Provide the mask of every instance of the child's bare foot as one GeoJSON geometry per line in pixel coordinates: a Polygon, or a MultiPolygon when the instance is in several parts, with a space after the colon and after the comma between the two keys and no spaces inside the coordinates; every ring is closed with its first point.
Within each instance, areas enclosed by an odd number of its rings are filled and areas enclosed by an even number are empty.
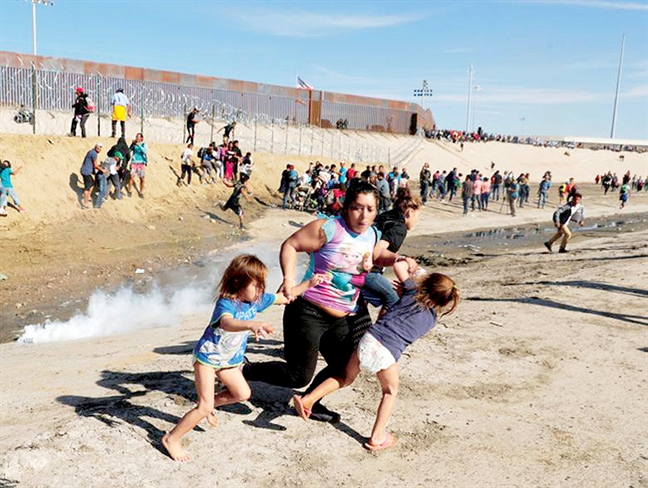
{"type": "Polygon", "coordinates": [[[216,427],[218,419],[217,418],[214,414],[213,412],[209,414],[208,414],[206,418],[208,423],[213,427],[216,427]]]}
{"type": "Polygon", "coordinates": [[[189,457],[184,450],[180,442],[174,440],[170,437],[170,433],[166,433],[162,439],[162,443],[169,455],[174,461],[185,462],[189,460],[189,457]]]}
{"type": "Polygon", "coordinates": [[[398,439],[390,433],[386,433],[384,440],[375,440],[371,438],[365,443],[363,445],[364,448],[370,451],[374,452],[383,450],[388,449],[392,447],[397,443],[398,439]]]}

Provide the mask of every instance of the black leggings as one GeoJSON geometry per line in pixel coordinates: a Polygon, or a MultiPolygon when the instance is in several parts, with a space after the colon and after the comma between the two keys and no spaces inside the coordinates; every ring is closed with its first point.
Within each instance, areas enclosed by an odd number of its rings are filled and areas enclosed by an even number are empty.
{"type": "Polygon", "coordinates": [[[363,314],[369,314],[363,306],[359,315],[340,318],[332,317],[321,309],[300,297],[285,307],[283,319],[284,335],[284,356],[285,362],[275,361],[248,364],[244,369],[244,375],[247,380],[258,381],[285,387],[298,388],[306,386],[314,376],[319,351],[328,365],[317,376],[310,387],[313,388],[329,377],[341,375],[344,371],[354,349],[353,338],[350,332],[358,321],[365,318],[363,314]]]}
{"type": "Polygon", "coordinates": [[[191,183],[192,173],[192,169],[191,165],[183,164],[181,164],[181,173],[180,180],[178,181],[184,180],[185,175],[187,175],[188,183],[189,184],[191,183]]]}

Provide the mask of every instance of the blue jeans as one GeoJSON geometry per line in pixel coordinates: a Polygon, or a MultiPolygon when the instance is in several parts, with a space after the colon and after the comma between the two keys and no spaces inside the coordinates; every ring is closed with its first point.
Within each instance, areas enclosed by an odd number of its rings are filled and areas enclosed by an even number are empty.
{"type": "Polygon", "coordinates": [[[422,202],[425,203],[427,202],[428,193],[429,189],[429,182],[423,181],[420,184],[420,194],[422,202]]]}
{"type": "Polygon", "coordinates": [[[293,202],[294,204],[294,194],[296,187],[296,182],[289,182],[285,190],[282,203],[282,209],[286,209],[288,201],[289,198],[292,205],[293,202]]]}
{"type": "Polygon", "coordinates": [[[5,208],[8,202],[8,197],[11,196],[15,205],[16,206],[20,207],[21,205],[20,201],[14,189],[13,188],[8,188],[0,186],[0,209],[5,208]]]}
{"type": "Polygon", "coordinates": [[[481,208],[485,210],[488,208],[488,204],[489,200],[490,192],[486,192],[488,193],[482,193],[481,196],[481,208]]]}
{"type": "Polygon", "coordinates": [[[539,194],[538,204],[538,208],[544,208],[545,204],[546,204],[547,198],[548,196],[546,191],[540,191],[539,194]]]}
{"type": "Polygon", "coordinates": [[[98,188],[98,192],[95,203],[95,208],[101,208],[104,199],[106,195],[107,185],[107,177],[105,173],[100,172],[96,174],[96,184],[98,188]]]}
{"type": "Polygon", "coordinates": [[[365,283],[361,291],[366,302],[377,307],[383,306],[390,308],[400,299],[389,280],[379,273],[368,273],[365,278],[365,283]]]}
{"type": "Polygon", "coordinates": [[[472,197],[462,197],[463,201],[463,214],[468,214],[469,205],[469,201],[470,203],[472,197]]]}

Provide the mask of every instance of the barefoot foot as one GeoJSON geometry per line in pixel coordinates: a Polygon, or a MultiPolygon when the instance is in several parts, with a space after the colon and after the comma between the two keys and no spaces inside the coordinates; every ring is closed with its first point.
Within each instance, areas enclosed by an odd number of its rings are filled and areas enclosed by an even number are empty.
{"type": "Polygon", "coordinates": [[[166,433],[162,439],[162,444],[165,448],[170,456],[174,461],[185,462],[189,460],[189,456],[187,455],[179,441],[176,441],[171,438],[169,433],[166,433]]]}
{"type": "Polygon", "coordinates": [[[218,420],[214,414],[213,412],[209,414],[208,414],[206,418],[209,425],[216,428],[218,420]]]}

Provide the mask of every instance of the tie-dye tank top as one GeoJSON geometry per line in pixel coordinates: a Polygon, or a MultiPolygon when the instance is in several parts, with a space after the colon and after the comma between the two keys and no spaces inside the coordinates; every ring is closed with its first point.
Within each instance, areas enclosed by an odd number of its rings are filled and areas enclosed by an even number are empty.
{"type": "Polygon", "coordinates": [[[357,299],[363,282],[362,278],[372,267],[373,250],[379,238],[379,233],[374,227],[370,227],[362,234],[357,234],[350,230],[341,216],[327,220],[322,227],[326,237],[326,242],[320,250],[310,254],[310,263],[305,275],[304,279],[308,279],[315,273],[324,273],[329,275],[330,279],[304,292],[302,296],[307,300],[315,304],[335,310],[347,313],[355,313],[357,306],[357,299]]]}

